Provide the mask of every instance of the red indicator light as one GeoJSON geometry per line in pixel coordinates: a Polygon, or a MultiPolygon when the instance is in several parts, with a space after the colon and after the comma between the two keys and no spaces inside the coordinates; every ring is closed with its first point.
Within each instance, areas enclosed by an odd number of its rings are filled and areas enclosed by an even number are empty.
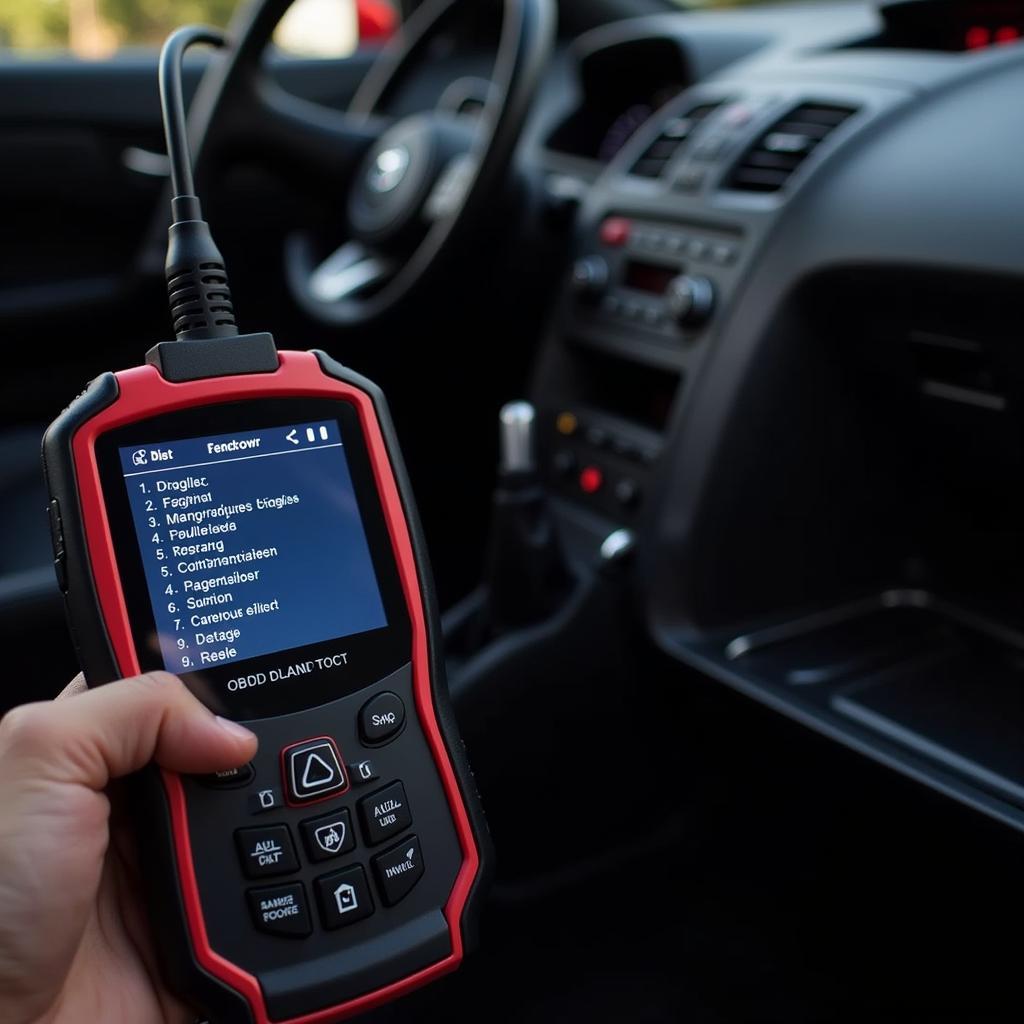
{"type": "Polygon", "coordinates": [[[604,475],[600,468],[593,466],[588,466],[581,471],[579,478],[579,486],[584,493],[591,495],[596,493],[602,488],[604,481],[604,475]]]}
{"type": "Polygon", "coordinates": [[[603,223],[600,230],[600,240],[607,247],[620,247],[626,244],[629,238],[632,224],[628,219],[621,217],[612,217],[606,219],[603,223]]]}
{"type": "Polygon", "coordinates": [[[992,44],[992,33],[987,27],[975,25],[967,29],[965,36],[965,48],[968,50],[976,50],[985,48],[992,44]]]}
{"type": "Polygon", "coordinates": [[[995,42],[999,45],[1004,45],[1013,43],[1019,40],[1021,35],[1020,29],[1014,26],[1002,26],[995,31],[995,42]]]}

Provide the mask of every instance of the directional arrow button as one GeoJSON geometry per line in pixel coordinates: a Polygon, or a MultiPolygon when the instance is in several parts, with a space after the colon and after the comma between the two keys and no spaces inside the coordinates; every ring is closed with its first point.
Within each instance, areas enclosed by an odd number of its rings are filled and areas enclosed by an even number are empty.
{"type": "Polygon", "coordinates": [[[302,803],[347,789],[348,785],[337,748],[333,740],[326,736],[295,744],[285,749],[283,756],[284,779],[291,803],[302,803]]]}

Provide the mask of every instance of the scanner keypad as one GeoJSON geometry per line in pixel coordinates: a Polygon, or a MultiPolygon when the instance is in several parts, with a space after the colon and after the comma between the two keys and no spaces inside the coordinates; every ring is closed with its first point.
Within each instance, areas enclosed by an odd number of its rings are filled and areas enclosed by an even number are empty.
{"type": "Polygon", "coordinates": [[[328,932],[347,927],[401,902],[425,873],[419,837],[407,833],[414,819],[403,781],[379,776],[376,759],[344,763],[338,744],[328,735],[291,743],[280,752],[281,779],[261,779],[257,773],[248,774],[246,782],[236,781],[232,795],[244,802],[251,814],[260,814],[260,827],[239,829],[234,836],[244,878],[282,877],[282,885],[250,889],[245,894],[256,929],[264,934],[291,939],[311,936],[318,925],[328,932]],[[314,917],[309,908],[306,887],[301,880],[289,882],[286,876],[299,874],[306,864],[329,866],[331,871],[310,881],[319,913],[314,917]],[[295,808],[314,803],[326,810],[291,826],[275,818],[286,806],[295,808]],[[397,839],[385,852],[368,857],[367,849],[397,839]],[[350,803],[350,784],[361,784],[359,799],[350,803]],[[293,842],[292,827],[296,828],[302,843],[293,842]]]}

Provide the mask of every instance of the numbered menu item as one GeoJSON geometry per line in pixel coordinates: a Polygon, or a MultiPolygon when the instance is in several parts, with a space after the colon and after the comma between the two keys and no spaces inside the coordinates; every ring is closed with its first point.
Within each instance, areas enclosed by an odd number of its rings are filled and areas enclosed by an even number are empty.
{"type": "Polygon", "coordinates": [[[337,421],[324,421],[245,432],[124,447],[119,452],[164,666],[172,672],[189,672],[383,628],[387,620],[337,421]]]}

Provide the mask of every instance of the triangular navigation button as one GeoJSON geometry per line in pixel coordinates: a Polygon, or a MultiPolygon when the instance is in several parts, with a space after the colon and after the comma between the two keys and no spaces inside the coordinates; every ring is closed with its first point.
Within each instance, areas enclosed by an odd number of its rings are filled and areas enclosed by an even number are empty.
{"type": "Polygon", "coordinates": [[[307,758],[301,782],[301,786],[305,789],[309,789],[326,785],[334,781],[335,777],[335,768],[317,754],[310,751],[307,758]]]}

